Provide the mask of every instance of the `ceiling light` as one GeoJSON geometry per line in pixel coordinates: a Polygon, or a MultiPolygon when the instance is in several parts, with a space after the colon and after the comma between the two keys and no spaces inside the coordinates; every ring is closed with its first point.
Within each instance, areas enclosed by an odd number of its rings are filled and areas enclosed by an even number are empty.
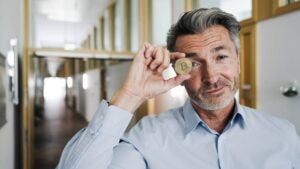
{"type": "Polygon", "coordinates": [[[85,90],[89,89],[88,88],[88,75],[85,73],[84,72],[82,79],[82,88],[85,90]]]}
{"type": "Polygon", "coordinates": [[[76,49],[76,45],[74,44],[68,43],[70,44],[65,44],[64,47],[65,50],[75,50],[76,49]]]}
{"type": "Polygon", "coordinates": [[[17,44],[17,39],[13,38],[15,39],[10,39],[10,45],[12,46],[16,46],[17,44]]]}
{"type": "Polygon", "coordinates": [[[72,77],[68,77],[67,80],[67,86],[68,88],[72,88],[73,86],[73,81],[72,77]]]}
{"type": "Polygon", "coordinates": [[[14,65],[14,56],[15,58],[14,54],[15,56],[14,51],[10,50],[9,52],[8,50],[7,57],[7,62],[9,66],[13,67],[14,65]]]}

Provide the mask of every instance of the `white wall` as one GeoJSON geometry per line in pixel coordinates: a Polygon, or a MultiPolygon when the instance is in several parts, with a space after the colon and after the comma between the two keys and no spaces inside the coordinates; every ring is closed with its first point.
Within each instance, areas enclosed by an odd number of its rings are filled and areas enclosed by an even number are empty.
{"type": "MultiPolygon", "coordinates": [[[[76,99],[76,111],[80,113],[87,121],[91,120],[103,96],[100,95],[101,84],[100,81],[101,78],[100,69],[89,70],[89,71],[85,72],[88,77],[88,89],[84,90],[82,86],[82,74],[76,75],[74,79],[74,85],[72,89],[73,94],[76,99]]],[[[107,95],[108,101],[116,91],[121,85],[127,74],[129,67],[131,63],[130,61],[126,62],[122,62],[117,64],[112,65],[108,65],[106,71],[106,85],[107,95]]]]}
{"type": "Polygon", "coordinates": [[[300,27],[300,10],[292,13],[260,22],[257,26],[257,52],[258,72],[257,70],[258,78],[258,109],[259,109],[280,117],[286,118],[296,126],[299,136],[300,134],[300,97],[299,95],[293,98],[288,98],[283,96],[280,91],[280,87],[294,80],[298,80],[298,84],[300,81],[300,55],[299,51],[300,27]]]}
{"type": "Polygon", "coordinates": [[[139,37],[137,32],[138,32],[139,13],[138,11],[139,9],[139,0],[131,0],[131,9],[130,13],[131,17],[131,24],[130,28],[131,42],[130,41],[131,51],[133,52],[137,52],[139,47],[139,37]]]}
{"type": "MultiPolygon", "coordinates": [[[[76,99],[76,111],[86,118],[86,120],[89,121],[91,120],[103,96],[100,95],[101,83],[100,81],[101,77],[100,69],[93,69],[95,70],[90,70],[86,72],[88,81],[88,87],[85,91],[82,86],[82,74],[79,74],[74,77],[74,82],[72,90],[72,94],[76,99]]],[[[116,91],[121,85],[127,74],[131,62],[127,61],[112,65],[108,65],[106,71],[106,85],[107,95],[108,101],[116,91]]]]}
{"type": "MultiPolygon", "coordinates": [[[[15,168],[14,167],[14,153],[15,149],[14,144],[15,139],[14,138],[14,114],[12,104],[9,99],[10,96],[8,92],[8,87],[6,87],[7,89],[5,94],[6,96],[6,118],[7,122],[0,130],[0,168],[11,169],[15,168]]],[[[8,79],[6,77],[6,84],[8,79]]]]}
{"type": "Polygon", "coordinates": [[[172,11],[171,6],[172,8],[172,4],[171,0],[152,0],[152,43],[156,45],[166,45],[166,36],[171,25],[172,21],[172,11]]]}
{"type": "Polygon", "coordinates": [[[102,97],[100,94],[101,85],[100,81],[101,77],[100,73],[100,69],[94,69],[86,72],[85,72],[87,76],[87,83],[88,87],[87,89],[83,89],[82,81],[83,79],[83,74],[79,74],[74,77],[74,86],[69,90],[68,94],[69,94],[68,98],[75,97],[76,99],[76,111],[82,115],[87,121],[90,121],[96,111],[102,97]]]}
{"type": "Polygon", "coordinates": [[[123,62],[118,64],[107,66],[106,71],[106,82],[107,97],[109,101],[113,95],[116,91],[123,83],[126,77],[131,64],[131,62],[129,61],[127,62],[123,62]]]}
{"type": "Polygon", "coordinates": [[[82,83],[83,79],[83,74],[78,74],[75,76],[73,92],[76,99],[76,108],[75,106],[76,112],[77,112],[83,116],[85,116],[85,91],[84,91],[82,83]]]}
{"type": "Polygon", "coordinates": [[[185,2],[181,0],[172,0],[172,24],[175,24],[178,20],[183,14],[185,10],[185,2]]]}
{"type": "Polygon", "coordinates": [[[22,2],[24,1],[18,0],[9,0],[11,1],[0,0],[0,24],[1,28],[0,37],[0,51],[2,54],[6,54],[9,48],[9,40],[12,38],[18,38],[19,44],[19,49],[21,49],[22,45],[22,25],[22,15],[23,17],[22,2]]]}
{"type": "MultiPolygon", "coordinates": [[[[0,0],[0,29],[1,27],[0,36],[0,52],[5,55],[6,55],[9,49],[9,40],[12,38],[18,38],[19,44],[19,49],[23,48],[22,47],[22,18],[23,14],[22,3],[24,1],[18,0],[9,0],[11,1],[0,0]]],[[[12,104],[9,98],[10,96],[8,92],[8,87],[6,93],[7,98],[6,111],[7,123],[0,130],[0,168],[10,169],[14,168],[14,139],[14,114],[12,104]]]]}
{"type": "Polygon", "coordinates": [[[125,5],[125,1],[121,0],[117,1],[116,0],[115,17],[114,25],[115,27],[115,50],[118,51],[122,51],[126,50],[126,45],[125,47],[126,42],[125,33],[126,33],[124,30],[125,25],[125,21],[124,17],[125,13],[124,7],[125,5]]]}
{"type": "Polygon", "coordinates": [[[85,100],[84,98],[85,106],[85,118],[89,121],[91,120],[94,114],[95,113],[100,102],[100,91],[101,87],[100,78],[100,69],[93,69],[95,70],[90,70],[86,72],[86,73],[88,77],[88,88],[89,89],[85,90],[85,100]]]}

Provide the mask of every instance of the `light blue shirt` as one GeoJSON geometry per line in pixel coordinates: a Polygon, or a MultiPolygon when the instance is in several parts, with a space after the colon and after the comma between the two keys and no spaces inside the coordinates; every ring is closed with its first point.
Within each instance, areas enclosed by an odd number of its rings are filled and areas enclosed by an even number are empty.
{"type": "Polygon", "coordinates": [[[173,109],[156,116],[149,116],[145,117],[127,133],[124,136],[124,132],[132,117],[130,113],[114,106],[108,106],[106,102],[102,101],[93,119],[86,128],[77,133],[69,142],[65,148],[57,168],[62,169],[138,169],[300,169],[300,141],[295,129],[289,122],[237,104],[235,106],[233,117],[221,134],[209,128],[205,122],[201,120],[192,107],[189,99],[181,108],[173,109]]]}

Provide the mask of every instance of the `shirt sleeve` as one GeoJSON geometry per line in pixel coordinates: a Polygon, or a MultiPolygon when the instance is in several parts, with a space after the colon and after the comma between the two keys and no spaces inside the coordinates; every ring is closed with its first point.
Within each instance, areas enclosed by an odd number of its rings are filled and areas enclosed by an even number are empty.
{"type": "Polygon", "coordinates": [[[293,142],[289,145],[291,145],[291,149],[290,152],[291,150],[292,159],[293,169],[300,169],[300,139],[298,135],[297,134],[295,127],[293,125],[293,127],[291,135],[291,142],[293,142]]]}
{"type": "Polygon", "coordinates": [[[141,154],[138,149],[131,144],[126,142],[121,142],[121,143],[117,145],[114,149],[114,153],[112,161],[109,166],[108,169],[145,169],[147,168],[146,161],[141,154]]]}
{"type": "MultiPolygon", "coordinates": [[[[132,117],[132,114],[119,108],[115,106],[108,106],[107,101],[102,101],[99,106],[99,107],[92,120],[87,127],[82,129],[76,134],[73,137],[67,144],[62,153],[57,169],[79,169],[83,168],[90,169],[107,169],[112,160],[120,157],[127,158],[127,156],[119,156],[117,155],[119,152],[133,154],[137,151],[133,148],[126,147],[126,151],[122,148],[114,152],[114,148],[120,143],[120,139],[123,135],[132,117]]],[[[128,169],[126,168],[120,168],[111,166],[110,168],[119,169],[128,169]]],[[[127,168],[132,169],[132,167],[127,168]]]]}

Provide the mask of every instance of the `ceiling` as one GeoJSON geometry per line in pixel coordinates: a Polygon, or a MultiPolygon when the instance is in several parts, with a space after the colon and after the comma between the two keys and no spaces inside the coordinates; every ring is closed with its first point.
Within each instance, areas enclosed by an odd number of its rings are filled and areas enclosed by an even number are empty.
{"type": "Polygon", "coordinates": [[[46,47],[63,48],[67,44],[75,45],[75,47],[79,47],[82,42],[92,30],[93,26],[97,24],[99,16],[103,13],[106,7],[110,4],[111,0],[31,0],[31,24],[32,46],[37,48],[46,47]]]}
{"type": "MultiPolygon", "coordinates": [[[[31,24],[31,37],[32,41],[31,46],[35,48],[64,48],[68,45],[72,45],[76,48],[81,46],[80,45],[90,32],[92,32],[93,28],[98,22],[99,18],[102,14],[106,8],[113,0],[31,0],[31,18],[30,22],[31,24]]],[[[46,63],[47,61],[47,70],[51,76],[56,76],[59,68],[62,64],[63,60],[54,58],[48,57],[46,63]]]]}

